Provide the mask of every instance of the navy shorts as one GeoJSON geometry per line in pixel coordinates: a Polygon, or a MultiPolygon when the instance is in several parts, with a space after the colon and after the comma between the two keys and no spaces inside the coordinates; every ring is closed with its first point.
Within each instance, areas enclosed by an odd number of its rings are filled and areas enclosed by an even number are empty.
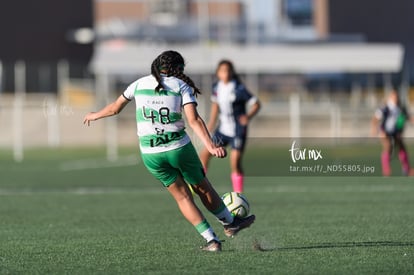
{"type": "Polygon", "coordinates": [[[388,138],[394,138],[401,137],[403,132],[403,129],[399,130],[395,129],[394,131],[386,131],[382,126],[381,129],[385,134],[388,138]]]}
{"type": "Polygon", "coordinates": [[[212,139],[216,146],[221,146],[225,147],[228,145],[230,145],[232,149],[243,151],[246,143],[247,137],[246,135],[237,136],[231,137],[224,135],[220,132],[217,130],[214,134],[212,139]]]}

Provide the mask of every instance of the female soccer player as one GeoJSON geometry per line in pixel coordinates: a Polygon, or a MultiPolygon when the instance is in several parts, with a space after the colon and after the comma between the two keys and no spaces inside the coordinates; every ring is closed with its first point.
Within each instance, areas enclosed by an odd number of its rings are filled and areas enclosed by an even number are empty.
{"type": "MultiPolygon", "coordinates": [[[[227,60],[223,60],[218,63],[216,73],[218,81],[213,87],[212,101],[210,119],[207,127],[210,131],[214,128],[218,116],[219,120],[219,125],[213,136],[213,140],[220,146],[226,146],[230,144],[232,149],[230,155],[231,176],[233,191],[239,193],[243,193],[244,181],[244,176],[242,164],[242,158],[247,136],[248,123],[258,112],[260,108],[260,103],[258,99],[251,94],[241,82],[237,74],[231,61],[227,60]],[[247,113],[246,105],[251,106],[247,113]]],[[[207,147],[201,153],[201,160],[206,171],[208,164],[212,156],[207,147]]]]}
{"type": "Polygon", "coordinates": [[[137,124],[141,155],[144,163],[149,172],[163,184],[175,199],[182,214],[196,229],[208,243],[202,249],[206,251],[221,251],[221,243],[211,227],[195,203],[186,182],[190,184],[208,210],[215,215],[224,227],[225,236],[232,237],[241,230],[250,226],[256,220],[254,215],[242,219],[232,216],[204,174],[202,165],[188,135],[186,134],[182,115],[183,111],[189,124],[211,154],[219,158],[226,157],[226,152],[224,148],[215,146],[203,121],[196,109],[197,104],[195,97],[200,92],[193,82],[184,72],[185,63],[183,57],[176,51],[166,51],[159,55],[153,62],[151,66],[151,75],[139,79],[131,84],[117,100],[97,112],[88,113],[84,119],[84,124],[90,125],[91,121],[118,114],[131,100],[135,98],[137,124]]]}
{"type": "Polygon", "coordinates": [[[406,121],[411,119],[405,107],[401,104],[397,91],[392,91],[388,97],[385,105],[377,110],[372,120],[372,131],[373,135],[379,135],[383,148],[381,156],[382,172],[384,176],[390,176],[391,173],[390,161],[394,145],[399,148],[398,154],[402,166],[403,175],[410,175],[411,171],[408,154],[405,144],[404,144],[402,135],[406,121]]]}

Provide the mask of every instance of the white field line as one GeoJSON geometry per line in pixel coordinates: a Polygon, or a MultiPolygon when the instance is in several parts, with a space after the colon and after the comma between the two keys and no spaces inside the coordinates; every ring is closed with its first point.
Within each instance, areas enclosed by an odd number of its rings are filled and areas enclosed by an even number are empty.
{"type": "Polygon", "coordinates": [[[161,193],[163,189],[157,188],[159,189],[153,188],[141,188],[143,189],[135,188],[119,188],[89,187],[85,188],[81,187],[79,188],[75,188],[62,190],[56,189],[12,189],[0,189],[0,196],[10,196],[21,195],[25,196],[38,195],[57,195],[61,194],[78,195],[91,195],[112,194],[116,194],[135,193],[144,194],[161,193]]]}
{"type": "Polygon", "coordinates": [[[326,186],[323,188],[317,187],[313,188],[311,183],[309,186],[285,186],[281,185],[273,187],[266,186],[261,189],[255,188],[249,191],[253,193],[316,193],[372,193],[395,192],[413,192],[414,188],[407,186],[395,186],[391,185],[385,186],[386,185],[370,186],[331,186],[333,187],[326,186]]]}
{"type": "MultiPolygon", "coordinates": [[[[162,187],[147,188],[131,187],[119,188],[107,187],[78,187],[80,188],[65,189],[61,190],[57,189],[32,189],[28,188],[24,189],[14,189],[0,188],[0,196],[31,195],[63,194],[76,195],[90,195],[113,194],[124,194],[128,193],[145,194],[155,194],[164,192],[162,187]]],[[[273,187],[265,186],[263,188],[257,187],[250,187],[247,193],[275,193],[273,194],[282,193],[342,193],[346,194],[357,193],[379,193],[402,192],[413,192],[413,188],[408,186],[371,186],[349,187],[327,187],[322,189],[320,188],[288,186],[277,186],[273,187]]],[[[216,189],[220,193],[229,192],[222,187],[216,189]]]]}
{"type": "Polygon", "coordinates": [[[131,156],[121,157],[115,161],[111,161],[104,159],[89,159],[69,161],[60,164],[59,169],[62,171],[83,170],[92,169],[96,169],[116,167],[131,166],[136,165],[140,163],[140,158],[136,155],[129,155],[131,156]]]}

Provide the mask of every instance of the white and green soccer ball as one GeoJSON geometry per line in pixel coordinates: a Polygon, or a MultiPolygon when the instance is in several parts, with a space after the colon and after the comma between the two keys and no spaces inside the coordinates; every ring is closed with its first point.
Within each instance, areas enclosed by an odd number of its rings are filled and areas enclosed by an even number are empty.
{"type": "Polygon", "coordinates": [[[246,197],[243,195],[239,193],[235,192],[228,192],[228,193],[223,194],[222,199],[224,203],[233,216],[236,216],[242,218],[243,218],[249,215],[250,209],[249,203],[246,197]]]}

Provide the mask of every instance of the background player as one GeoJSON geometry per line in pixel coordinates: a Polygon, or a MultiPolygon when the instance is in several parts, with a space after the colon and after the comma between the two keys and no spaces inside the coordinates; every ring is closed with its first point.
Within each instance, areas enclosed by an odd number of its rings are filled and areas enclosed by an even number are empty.
{"type": "MultiPolygon", "coordinates": [[[[215,126],[217,118],[219,119],[219,124],[214,134],[213,140],[220,146],[226,146],[230,143],[231,149],[230,158],[231,176],[233,191],[239,193],[243,192],[244,182],[244,174],[242,164],[242,159],[247,137],[248,125],[250,121],[258,112],[260,108],[260,103],[258,99],[249,92],[241,82],[237,74],[231,61],[227,60],[221,60],[217,67],[216,74],[218,81],[213,87],[212,101],[210,119],[208,124],[208,128],[211,132],[215,126]],[[250,106],[247,113],[246,105],[250,106]]],[[[201,153],[201,160],[206,171],[211,157],[210,151],[206,147],[201,153]]]]}
{"type": "Polygon", "coordinates": [[[223,225],[225,234],[230,237],[235,235],[238,231],[251,225],[255,219],[254,215],[242,219],[232,216],[213,187],[205,176],[202,165],[190,140],[184,129],[183,110],[189,124],[205,146],[209,153],[220,158],[227,156],[224,148],[215,145],[211,139],[204,122],[197,112],[195,96],[200,92],[191,79],[184,74],[184,60],[178,52],[172,51],[166,51],[159,55],[153,62],[151,66],[151,75],[139,79],[131,84],[119,98],[99,111],[88,113],[84,119],[84,123],[89,125],[91,121],[118,114],[133,98],[136,103],[136,116],[141,155],[146,167],[152,175],[162,182],[177,202],[179,208],[186,219],[191,223],[208,243],[202,250],[213,251],[221,251],[221,243],[211,227],[195,203],[187,185],[185,181],[193,186],[194,191],[198,194],[202,202],[208,210],[214,214],[223,225]]]}
{"type": "Polygon", "coordinates": [[[402,166],[403,175],[409,175],[411,172],[409,161],[408,153],[402,137],[403,132],[406,121],[411,119],[410,118],[405,106],[404,107],[399,98],[398,94],[394,89],[388,96],[385,105],[377,110],[372,120],[372,131],[373,135],[379,135],[383,148],[381,156],[382,170],[384,176],[390,176],[391,174],[390,160],[394,147],[399,147],[398,155],[402,166]]]}

